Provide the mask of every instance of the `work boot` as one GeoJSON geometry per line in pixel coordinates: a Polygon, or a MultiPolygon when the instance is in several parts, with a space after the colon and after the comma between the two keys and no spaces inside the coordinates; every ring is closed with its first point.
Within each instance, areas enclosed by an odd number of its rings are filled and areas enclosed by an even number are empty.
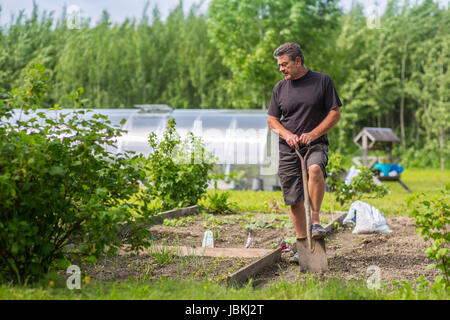
{"type": "Polygon", "coordinates": [[[319,224],[313,224],[312,226],[312,230],[311,235],[313,239],[321,239],[325,238],[326,234],[326,230],[319,224]]]}

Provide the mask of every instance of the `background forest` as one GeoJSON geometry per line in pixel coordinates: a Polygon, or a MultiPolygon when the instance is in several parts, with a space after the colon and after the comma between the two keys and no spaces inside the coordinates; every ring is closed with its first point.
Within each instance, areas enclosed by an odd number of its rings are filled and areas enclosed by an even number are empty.
{"type": "Polygon", "coordinates": [[[17,87],[27,67],[33,63],[43,63],[47,68],[53,93],[41,103],[43,107],[50,107],[57,103],[69,108],[74,106],[68,96],[74,88],[83,87],[91,108],[129,108],[136,104],[164,103],[176,108],[212,108],[267,109],[274,84],[282,78],[272,52],[282,43],[292,41],[299,43],[304,51],[306,66],[313,70],[328,73],[333,80],[343,103],[342,118],[337,127],[330,136],[332,150],[345,154],[358,153],[352,139],[364,126],[391,127],[402,140],[395,146],[394,155],[402,155],[402,165],[413,167],[430,167],[448,169],[450,149],[448,138],[450,132],[449,117],[450,77],[448,68],[450,38],[449,9],[432,0],[411,2],[391,0],[380,16],[365,16],[363,6],[355,3],[349,12],[342,11],[337,0],[211,0],[207,14],[201,13],[195,5],[185,14],[181,3],[163,20],[157,8],[147,5],[140,19],[127,20],[120,24],[111,22],[108,12],[104,11],[102,18],[92,26],[90,20],[82,20],[78,28],[69,28],[67,13],[57,18],[35,6],[30,17],[21,12],[12,21],[6,21],[4,15],[0,15],[0,87],[2,91],[17,87]]]}

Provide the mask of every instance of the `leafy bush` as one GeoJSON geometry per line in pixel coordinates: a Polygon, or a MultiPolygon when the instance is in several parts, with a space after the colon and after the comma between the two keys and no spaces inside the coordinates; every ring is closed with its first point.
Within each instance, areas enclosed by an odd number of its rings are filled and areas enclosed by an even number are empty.
{"type": "MultiPolygon", "coordinates": [[[[44,66],[36,65],[27,70],[23,87],[11,91],[0,103],[0,281],[11,281],[21,283],[38,280],[56,263],[69,263],[64,254],[68,244],[74,244],[71,252],[88,260],[94,260],[106,252],[114,252],[121,244],[118,234],[121,225],[126,223],[133,232],[128,240],[133,250],[146,246],[145,240],[150,232],[140,226],[148,217],[145,212],[135,219],[130,213],[130,205],[126,202],[139,188],[138,181],[144,177],[144,171],[140,169],[138,157],[130,158],[126,155],[113,156],[104,149],[114,145],[114,138],[120,135],[123,131],[111,125],[106,116],[94,115],[91,120],[85,119],[85,110],[76,110],[70,114],[59,114],[56,119],[36,110],[49,90],[44,66]],[[4,121],[14,116],[14,108],[31,119],[15,123],[4,121]]],[[[71,97],[79,107],[85,102],[80,98],[83,91],[80,87],[71,97]]],[[[55,115],[59,107],[55,105],[55,115]]]]}
{"type": "Polygon", "coordinates": [[[408,207],[415,201],[421,200],[410,212],[410,216],[415,218],[416,230],[423,237],[425,241],[432,240],[432,245],[424,250],[428,257],[438,262],[430,266],[441,270],[441,275],[435,278],[435,282],[442,283],[449,287],[449,252],[450,234],[448,230],[450,219],[450,184],[447,184],[445,188],[439,196],[430,196],[425,200],[422,198],[426,195],[422,193],[411,196],[408,200],[408,207]]]}
{"type": "Polygon", "coordinates": [[[195,205],[203,197],[208,185],[208,180],[209,172],[212,168],[214,164],[214,159],[203,147],[199,138],[190,133],[184,141],[181,140],[175,129],[176,124],[175,119],[171,118],[160,141],[155,133],[151,133],[149,137],[149,141],[152,151],[147,160],[148,177],[144,183],[147,188],[144,193],[143,199],[158,199],[162,210],[166,210],[181,207],[195,205]]]}
{"type": "Polygon", "coordinates": [[[328,175],[326,183],[330,187],[332,191],[340,190],[342,187],[343,180],[341,178],[341,174],[343,170],[343,156],[339,154],[333,153],[331,154],[330,154],[328,163],[327,168],[327,175],[328,175]]]}
{"type": "Polygon", "coordinates": [[[374,173],[369,168],[362,166],[358,168],[360,171],[358,176],[354,177],[349,185],[346,185],[344,180],[339,177],[340,173],[342,170],[342,156],[338,154],[333,154],[329,159],[329,165],[327,166],[328,174],[327,183],[334,192],[335,200],[342,206],[350,202],[353,202],[362,198],[380,198],[385,196],[388,192],[387,187],[383,185],[377,186],[373,180],[374,173]]]}
{"type": "Polygon", "coordinates": [[[234,212],[237,210],[237,206],[235,202],[228,201],[231,195],[229,192],[221,192],[216,189],[211,193],[207,195],[205,207],[207,211],[216,214],[229,214],[234,212]]]}
{"type": "Polygon", "coordinates": [[[407,149],[404,153],[401,153],[402,163],[403,167],[416,168],[438,168],[440,163],[439,154],[439,147],[429,142],[430,143],[425,144],[422,146],[416,146],[415,148],[411,148],[407,149]]]}

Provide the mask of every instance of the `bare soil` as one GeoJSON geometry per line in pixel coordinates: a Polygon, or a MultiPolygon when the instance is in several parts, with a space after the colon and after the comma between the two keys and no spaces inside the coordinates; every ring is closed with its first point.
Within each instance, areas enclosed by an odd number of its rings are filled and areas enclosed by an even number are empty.
{"type": "MultiPolygon", "coordinates": [[[[379,267],[380,280],[389,285],[394,280],[398,281],[402,280],[413,281],[422,275],[431,280],[440,273],[435,269],[425,271],[426,267],[434,262],[424,254],[424,249],[432,243],[426,243],[415,231],[414,218],[399,216],[394,218],[386,218],[388,224],[393,232],[385,234],[352,234],[352,228],[343,228],[330,236],[326,239],[328,263],[329,270],[324,277],[336,277],[344,279],[361,279],[366,280],[373,275],[374,270],[379,267]]],[[[266,270],[258,276],[267,283],[282,278],[288,280],[298,279],[299,273],[298,267],[287,261],[291,253],[283,253],[283,259],[278,268],[282,271],[272,275],[270,270],[266,270]]]]}
{"type": "MultiPolygon", "coordinates": [[[[388,234],[353,234],[349,228],[342,228],[326,239],[329,270],[324,277],[337,277],[345,279],[366,279],[372,274],[367,270],[371,265],[379,268],[382,281],[390,283],[394,280],[413,280],[422,275],[431,280],[439,271],[424,269],[433,262],[425,256],[424,249],[428,246],[414,230],[414,219],[401,216],[386,219],[393,232],[388,234]]],[[[280,220],[273,220],[274,215],[243,213],[237,216],[215,216],[215,221],[208,220],[200,214],[196,216],[183,227],[156,225],[150,228],[156,245],[201,247],[205,230],[211,230],[215,236],[215,247],[232,248],[244,248],[249,234],[252,239],[251,247],[260,248],[276,248],[280,240],[296,237],[292,226],[279,224],[280,220]],[[254,221],[263,221],[264,226],[248,228],[248,223],[254,221]]],[[[219,281],[224,280],[227,275],[252,262],[257,259],[199,257],[195,256],[179,257],[168,253],[169,258],[147,255],[123,255],[113,258],[105,258],[94,265],[85,267],[86,273],[93,279],[105,281],[111,280],[144,279],[158,279],[162,277],[204,279],[219,281]]],[[[282,279],[290,281],[298,279],[299,271],[297,264],[288,261],[292,252],[284,252],[281,260],[272,267],[268,267],[255,277],[256,285],[267,285],[282,279]]],[[[339,215],[323,214],[324,225],[339,215]]],[[[285,222],[288,215],[284,212],[278,215],[285,222]]]]}
{"type": "MultiPolygon", "coordinates": [[[[214,246],[225,248],[244,248],[250,235],[252,240],[251,247],[258,248],[276,248],[275,244],[280,240],[295,236],[295,231],[291,228],[280,228],[274,227],[280,220],[271,222],[268,214],[252,214],[252,217],[243,220],[235,219],[235,215],[230,215],[214,216],[220,222],[216,223],[207,222],[200,214],[186,227],[175,227],[160,225],[155,225],[150,228],[151,233],[159,243],[170,245],[180,245],[196,247],[201,247],[203,238],[205,230],[211,230],[214,235],[214,246]],[[254,221],[266,222],[264,227],[246,228],[246,224],[254,221]],[[230,221],[230,223],[225,222],[230,221]]],[[[286,215],[279,215],[280,218],[286,218],[286,215]]],[[[246,213],[241,216],[249,215],[246,213]]]]}
{"type": "Polygon", "coordinates": [[[110,258],[105,258],[99,261],[94,265],[86,265],[82,267],[86,275],[95,281],[126,281],[131,279],[140,280],[155,280],[163,278],[191,279],[198,280],[209,280],[221,282],[230,274],[257,259],[244,258],[207,257],[191,256],[183,257],[172,255],[169,261],[163,263],[152,255],[143,254],[143,255],[128,254],[110,258]]]}

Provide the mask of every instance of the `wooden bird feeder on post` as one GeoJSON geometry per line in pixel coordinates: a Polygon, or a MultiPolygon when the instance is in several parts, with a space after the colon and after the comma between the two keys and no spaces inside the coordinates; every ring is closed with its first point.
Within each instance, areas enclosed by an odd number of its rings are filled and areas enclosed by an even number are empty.
{"type": "MultiPolygon", "coordinates": [[[[387,155],[387,163],[393,163],[392,154],[392,147],[394,142],[399,142],[401,141],[390,128],[384,128],[364,127],[360,133],[353,139],[354,143],[362,150],[362,157],[353,157],[353,162],[358,166],[362,165],[370,168],[378,161],[379,157],[375,156],[369,156],[368,154],[369,150],[384,150],[387,155]]],[[[383,181],[398,181],[409,193],[413,192],[400,179],[400,173],[396,176],[377,176],[373,178],[383,181]]],[[[401,158],[397,158],[395,162],[396,164],[401,158]]]]}

